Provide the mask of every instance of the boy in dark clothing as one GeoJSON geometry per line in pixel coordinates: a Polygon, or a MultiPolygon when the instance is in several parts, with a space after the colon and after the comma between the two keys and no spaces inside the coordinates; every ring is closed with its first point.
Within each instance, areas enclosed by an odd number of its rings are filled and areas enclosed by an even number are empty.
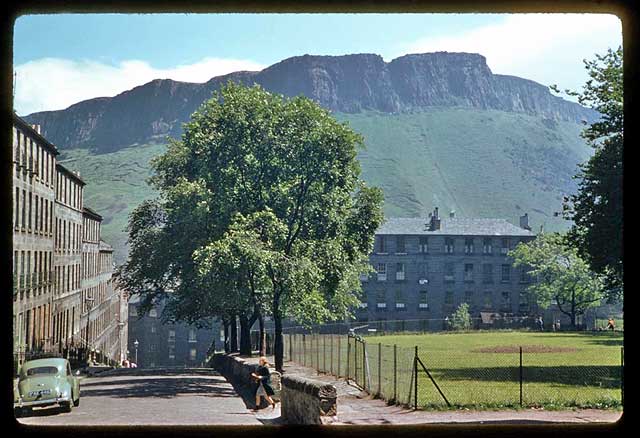
{"type": "Polygon", "coordinates": [[[270,372],[268,367],[269,363],[264,356],[259,358],[259,365],[255,373],[250,374],[254,379],[259,382],[258,388],[256,392],[256,407],[252,410],[257,411],[260,405],[261,397],[264,397],[271,405],[274,410],[276,403],[271,397],[275,392],[271,385],[270,372]]]}

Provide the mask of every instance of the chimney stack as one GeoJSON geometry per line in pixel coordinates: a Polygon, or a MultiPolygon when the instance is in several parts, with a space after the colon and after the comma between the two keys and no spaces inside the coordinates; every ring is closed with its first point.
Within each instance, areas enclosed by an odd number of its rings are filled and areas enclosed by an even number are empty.
{"type": "Polygon", "coordinates": [[[455,217],[455,211],[453,210],[451,210],[449,216],[452,219],[456,218],[455,217]]]}
{"type": "Polygon", "coordinates": [[[438,207],[435,207],[433,214],[430,214],[430,218],[429,229],[431,231],[439,230],[440,228],[441,221],[439,217],[438,207]]]}
{"type": "Polygon", "coordinates": [[[527,230],[531,231],[531,226],[530,228],[529,222],[528,213],[526,213],[522,216],[520,216],[520,227],[527,230]]]}

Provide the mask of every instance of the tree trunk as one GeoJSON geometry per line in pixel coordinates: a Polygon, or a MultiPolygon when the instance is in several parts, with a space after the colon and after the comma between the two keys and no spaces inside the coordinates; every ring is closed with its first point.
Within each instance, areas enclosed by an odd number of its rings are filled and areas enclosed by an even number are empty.
{"type": "Polygon", "coordinates": [[[249,319],[244,313],[239,315],[240,327],[240,354],[244,356],[251,356],[251,345],[250,330],[249,319]]]}
{"type": "Polygon", "coordinates": [[[238,352],[237,326],[236,316],[235,315],[231,318],[230,323],[230,352],[238,352]]]}
{"type": "Polygon", "coordinates": [[[230,344],[229,333],[230,335],[229,323],[227,320],[223,320],[224,334],[224,350],[226,354],[230,353],[230,344]]]}
{"type": "Polygon", "coordinates": [[[273,309],[274,326],[274,355],[275,367],[277,371],[282,372],[283,370],[283,350],[282,327],[282,320],[280,311],[279,306],[279,296],[277,292],[274,297],[273,305],[273,309]]]}
{"type": "Polygon", "coordinates": [[[264,318],[261,312],[258,317],[259,327],[259,346],[260,356],[266,356],[266,334],[264,328],[264,318]]]}

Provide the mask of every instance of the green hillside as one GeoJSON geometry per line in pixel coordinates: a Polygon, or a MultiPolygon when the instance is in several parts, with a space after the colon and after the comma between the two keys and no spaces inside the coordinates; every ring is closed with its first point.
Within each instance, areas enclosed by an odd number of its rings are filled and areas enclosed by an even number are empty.
{"type": "Polygon", "coordinates": [[[154,191],[147,185],[146,180],[151,174],[149,162],[152,158],[164,152],[166,145],[137,145],[111,153],[94,155],[85,149],[64,150],[60,158],[65,166],[71,169],[80,171],[82,179],[87,183],[84,192],[84,204],[90,207],[103,216],[102,231],[102,238],[114,247],[116,264],[124,263],[126,256],[126,227],[129,213],[141,202],[154,196],[154,191]]]}
{"type": "Polygon", "coordinates": [[[590,150],[579,136],[582,126],[574,123],[545,120],[539,117],[491,110],[484,111],[446,108],[398,115],[376,114],[337,115],[340,119],[348,121],[353,129],[364,134],[367,148],[360,156],[364,179],[384,189],[386,201],[385,212],[392,216],[408,216],[425,215],[436,205],[445,213],[453,209],[460,217],[502,217],[515,222],[523,212],[529,212],[534,227],[545,223],[545,229],[558,229],[567,226],[566,221],[553,216],[553,212],[561,209],[562,194],[576,189],[572,177],[577,171],[576,165],[588,158],[590,150]]]}
{"type": "MultiPolygon", "coordinates": [[[[382,187],[385,193],[385,213],[389,216],[424,216],[436,205],[445,213],[453,209],[459,217],[503,217],[517,224],[518,216],[528,211],[535,231],[544,223],[545,229],[555,230],[567,227],[567,222],[553,216],[553,211],[560,211],[563,192],[575,190],[575,182],[571,178],[577,171],[576,164],[588,158],[590,150],[579,136],[582,127],[576,123],[550,121],[535,116],[491,110],[435,108],[424,111],[398,114],[367,113],[335,115],[365,137],[366,149],[360,153],[363,176],[368,183],[382,187]]],[[[126,223],[129,212],[142,201],[154,195],[145,182],[150,174],[149,160],[165,150],[165,145],[135,145],[115,152],[95,155],[84,149],[65,150],[62,157],[69,168],[80,171],[83,178],[88,184],[85,189],[85,203],[104,216],[103,237],[116,249],[116,263],[122,263],[126,256],[126,223]]]]}

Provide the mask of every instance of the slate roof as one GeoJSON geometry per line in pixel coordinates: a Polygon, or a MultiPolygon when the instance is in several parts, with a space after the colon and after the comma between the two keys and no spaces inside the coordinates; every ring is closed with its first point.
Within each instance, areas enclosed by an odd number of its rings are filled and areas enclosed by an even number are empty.
{"type": "Polygon", "coordinates": [[[516,226],[503,219],[467,218],[441,218],[441,225],[439,230],[429,231],[428,226],[429,218],[387,218],[383,224],[376,232],[377,235],[441,235],[508,236],[536,236],[533,232],[516,226]]]}

